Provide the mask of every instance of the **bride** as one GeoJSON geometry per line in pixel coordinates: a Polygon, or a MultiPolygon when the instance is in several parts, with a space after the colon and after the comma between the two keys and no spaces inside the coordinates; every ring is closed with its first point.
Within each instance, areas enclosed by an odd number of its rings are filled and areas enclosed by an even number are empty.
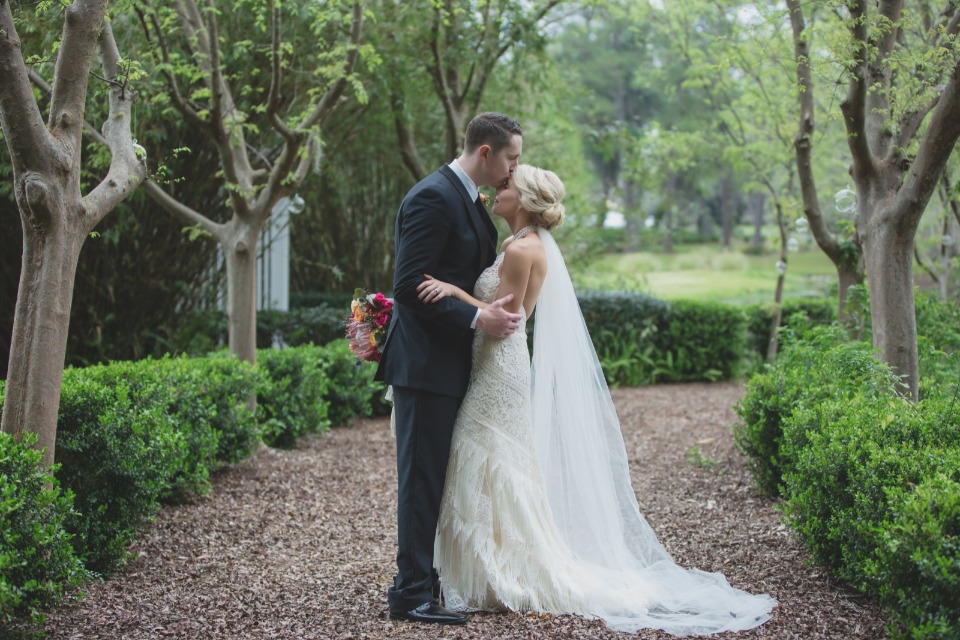
{"type": "Polygon", "coordinates": [[[549,230],[562,223],[564,186],[555,173],[520,164],[507,182],[498,189],[492,212],[507,221],[512,232],[493,265],[482,273],[471,296],[455,286],[429,277],[419,287],[420,300],[431,303],[451,295],[479,307],[513,293],[513,311],[523,314],[521,328],[505,340],[475,333],[470,383],[456,420],[437,533],[435,559],[447,605],[462,609],[504,609],[558,614],[571,613],[604,619],[612,629],[629,632],[651,627],[679,635],[695,635],[753,628],[768,620],[776,600],[732,588],[723,575],[682,568],[673,562],[642,515],[633,492],[619,423],[560,251],[549,230]],[[532,366],[524,326],[536,307],[532,366]]]}

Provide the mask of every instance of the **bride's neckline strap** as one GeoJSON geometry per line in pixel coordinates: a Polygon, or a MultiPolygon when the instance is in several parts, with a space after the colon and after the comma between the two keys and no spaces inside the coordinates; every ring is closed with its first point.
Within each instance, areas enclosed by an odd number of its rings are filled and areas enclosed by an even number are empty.
{"type": "Polygon", "coordinates": [[[520,229],[512,235],[515,240],[522,238],[531,232],[537,229],[537,225],[529,225],[520,229]]]}

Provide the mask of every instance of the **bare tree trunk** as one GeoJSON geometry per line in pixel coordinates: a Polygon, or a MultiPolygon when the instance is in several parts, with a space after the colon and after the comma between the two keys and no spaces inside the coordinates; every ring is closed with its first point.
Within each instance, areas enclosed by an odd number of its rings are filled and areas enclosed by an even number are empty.
{"type": "Polygon", "coordinates": [[[781,202],[777,199],[774,203],[775,207],[780,239],[780,255],[779,260],[782,266],[778,264],[778,274],[774,302],[774,316],[771,323],[766,361],[772,364],[775,362],[779,346],[778,334],[782,321],[782,308],[783,292],[788,262],[788,235],[781,202]]]}
{"type": "MultiPolygon", "coordinates": [[[[331,81],[323,93],[311,98],[297,124],[290,125],[283,95],[284,76],[281,3],[271,2],[271,68],[269,90],[257,107],[264,112],[278,146],[268,152],[272,157],[265,168],[255,169],[243,128],[232,124],[245,120],[236,107],[229,70],[221,67],[221,46],[217,14],[200,7],[195,0],[182,0],[176,4],[180,27],[187,33],[189,52],[197,62],[197,76],[211,94],[208,108],[197,109],[193,102],[186,100],[180,86],[181,79],[168,70],[172,60],[165,27],[157,10],[151,7],[142,25],[146,36],[157,41],[165,65],[160,71],[165,76],[174,107],[204,136],[216,145],[232,212],[230,221],[220,223],[178,201],[153,181],[145,183],[146,194],[185,224],[199,227],[217,239],[223,249],[227,275],[227,302],[229,347],[232,354],[254,365],[256,357],[256,251],[260,231],[268,220],[276,203],[284,197],[293,195],[306,178],[317,150],[315,136],[341,102],[359,55],[363,22],[363,8],[360,0],[351,2],[350,33],[346,44],[341,75],[331,81]]],[[[395,110],[396,122],[402,137],[404,130],[400,112],[395,110]]],[[[413,149],[412,138],[405,143],[413,149]]],[[[397,93],[391,98],[399,100],[401,95],[397,93]]],[[[415,155],[404,160],[416,161],[415,155]]]]}
{"type": "Polygon", "coordinates": [[[466,105],[458,104],[451,107],[447,120],[448,127],[447,132],[447,145],[445,162],[449,162],[458,157],[464,148],[465,134],[465,130],[469,114],[466,105]]]}
{"type": "Polygon", "coordinates": [[[798,177],[800,182],[804,214],[810,225],[811,232],[820,249],[829,257],[837,270],[838,282],[838,298],[837,305],[838,319],[842,322],[846,320],[846,299],[849,285],[863,283],[863,277],[860,271],[860,247],[855,245],[845,252],[836,237],[829,231],[821,209],[813,170],[812,157],[815,105],[813,92],[814,88],[810,66],[810,49],[800,0],[787,0],[793,35],[795,60],[798,85],[804,89],[798,92],[799,126],[795,141],[798,177]]]}
{"type": "Polygon", "coordinates": [[[951,218],[949,212],[945,212],[942,230],[939,255],[940,261],[940,276],[938,280],[938,296],[940,300],[945,301],[949,300],[950,288],[950,263],[952,256],[953,244],[949,245],[945,244],[943,239],[947,237],[953,238],[951,231],[951,218]]]}
{"type": "Polygon", "coordinates": [[[663,252],[669,255],[674,253],[674,249],[672,236],[673,214],[673,207],[671,202],[663,217],[663,252]]]}
{"type": "Polygon", "coordinates": [[[754,251],[758,253],[761,251],[763,244],[762,230],[764,217],[764,209],[766,200],[766,196],[761,192],[756,192],[752,199],[751,205],[753,216],[754,232],[751,241],[751,246],[754,251]]]}
{"type": "Polygon", "coordinates": [[[632,181],[626,178],[623,187],[623,214],[625,218],[625,251],[636,251],[640,249],[640,230],[642,223],[639,219],[639,213],[637,188],[632,181]]]}
{"type": "Polygon", "coordinates": [[[256,363],[256,311],[257,253],[258,229],[237,224],[223,244],[226,270],[227,294],[228,339],[230,352],[246,362],[256,363]]]}
{"type": "Polygon", "coordinates": [[[0,428],[20,440],[26,431],[37,434],[37,446],[44,449],[43,464],[52,465],[55,459],[56,429],[75,273],[81,246],[91,231],[116,205],[132,193],[145,176],[145,167],[136,157],[130,131],[131,92],[119,78],[119,56],[109,23],[104,23],[107,0],[76,0],[64,9],[63,35],[55,66],[48,124],[43,122],[31,85],[31,73],[25,65],[9,1],[0,0],[0,123],[12,162],[14,189],[23,227],[22,267],[12,335],[7,383],[0,428]],[[85,196],[81,192],[81,146],[88,78],[97,41],[108,86],[109,118],[104,122],[102,139],[112,155],[106,177],[85,196]]]}
{"type": "Polygon", "coordinates": [[[721,215],[722,243],[723,249],[726,253],[731,249],[732,227],[733,223],[734,197],[733,181],[732,176],[728,173],[721,182],[721,215]]]}
{"type": "MultiPolygon", "coordinates": [[[[45,450],[44,463],[51,466],[54,462],[57,419],[76,266],[84,235],[57,225],[41,234],[24,215],[24,235],[23,264],[11,342],[11,349],[1,429],[20,440],[27,431],[38,435],[37,447],[45,450]]],[[[76,205],[72,216],[46,211],[50,219],[67,219],[76,215],[76,205]]]]}
{"type": "Polygon", "coordinates": [[[918,356],[913,277],[913,238],[901,236],[884,225],[875,223],[866,226],[861,233],[870,286],[870,306],[874,347],[880,351],[884,359],[898,375],[902,375],[914,399],[918,398],[918,356]]]}

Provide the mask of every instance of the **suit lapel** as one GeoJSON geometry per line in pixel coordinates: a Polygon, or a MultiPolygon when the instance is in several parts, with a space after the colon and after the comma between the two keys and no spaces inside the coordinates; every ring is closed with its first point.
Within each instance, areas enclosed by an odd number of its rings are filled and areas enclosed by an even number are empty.
{"type": "Polygon", "coordinates": [[[496,230],[488,214],[482,214],[479,207],[469,196],[465,187],[459,178],[447,164],[440,168],[441,173],[459,193],[464,203],[468,220],[469,220],[480,243],[478,270],[482,270],[490,264],[492,255],[495,251],[496,235],[496,230]]]}

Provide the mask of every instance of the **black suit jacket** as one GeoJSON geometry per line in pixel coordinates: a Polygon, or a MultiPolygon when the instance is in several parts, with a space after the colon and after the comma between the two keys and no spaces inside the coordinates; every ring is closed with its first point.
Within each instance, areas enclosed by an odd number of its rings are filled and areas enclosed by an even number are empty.
{"type": "Polygon", "coordinates": [[[402,202],[397,215],[395,233],[394,313],[376,378],[387,383],[455,397],[464,397],[469,379],[473,333],[469,326],[477,312],[474,306],[452,298],[445,298],[436,303],[421,303],[417,298],[417,287],[427,274],[471,292],[478,277],[495,259],[497,233],[488,215],[472,201],[459,178],[449,166],[443,166],[413,187],[402,202]]]}

